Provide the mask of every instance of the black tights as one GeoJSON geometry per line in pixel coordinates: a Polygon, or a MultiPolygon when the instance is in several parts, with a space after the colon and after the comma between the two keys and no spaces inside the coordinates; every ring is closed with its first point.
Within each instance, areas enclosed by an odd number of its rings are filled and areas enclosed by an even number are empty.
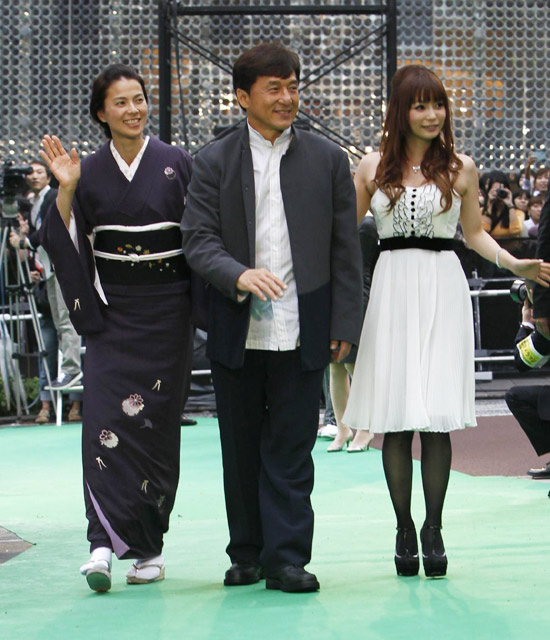
{"type": "MultiPolygon", "coordinates": [[[[411,514],[412,470],[412,455],[411,448],[414,431],[405,431],[385,434],[382,451],[383,463],[386,479],[397,520],[398,527],[413,528],[414,525],[411,514]]],[[[442,517],[442,511],[450,472],[452,452],[449,433],[433,433],[421,432],[421,463],[422,479],[426,509],[425,525],[441,525],[442,517]]]]}

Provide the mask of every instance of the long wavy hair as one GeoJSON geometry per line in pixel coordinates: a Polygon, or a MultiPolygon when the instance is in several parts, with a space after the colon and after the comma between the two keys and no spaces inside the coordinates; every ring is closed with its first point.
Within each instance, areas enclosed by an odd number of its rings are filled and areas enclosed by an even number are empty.
{"type": "Polygon", "coordinates": [[[440,102],[445,106],[446,116],[440,136],[432,141],[422,160],[421,171],[427,180],[436,184],[442,194],[441,203],[444,211],[448,211],[452,205],[452,197],[455,183],[463,164],[456,154],[452,129],[452,120],[448,97],[441,81],[433,72],[421,65],[411,65],[400,68],[394,76],[384,126],[380,149],[381,157],[375,176],[375,183],[389,198],[392,208],[404,191],[403,180],[403,167],[407,160],[406,137],[410,130],[409,121],[409,112],[413,103],[429,101],[440,102]]]}

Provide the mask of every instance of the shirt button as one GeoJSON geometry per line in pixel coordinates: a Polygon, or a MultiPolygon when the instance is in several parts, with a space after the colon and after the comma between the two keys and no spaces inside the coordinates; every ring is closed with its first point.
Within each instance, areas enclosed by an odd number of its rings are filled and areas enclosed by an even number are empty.
{"type": "Polygon", "coordinates": [[[415,235],[415,231],[413,229],[411,232],[411,236],[414,236],[415,235]]]}

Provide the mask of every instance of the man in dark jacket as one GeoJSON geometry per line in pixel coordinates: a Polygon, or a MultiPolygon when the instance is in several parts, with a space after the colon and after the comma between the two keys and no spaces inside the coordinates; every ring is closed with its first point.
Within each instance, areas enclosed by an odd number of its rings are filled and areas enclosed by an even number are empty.
{"type": "Polygon", "coordinates": [[[361,259],[356,227],[355,194],[347,156],[338,146],[321,137],[291,126],[298,110],[299,58],[279,44],[261,44],[242,54],[232,68],[236,97],[247,115],[247,122],[196,155],[182,226],[184,251],[190,266],[211,285],[207,352],[211,360],[217,402],[224,469],[224,485],[230,536],[227,552],[233,562],[224,579],[225,586],[257,583],[265,572],[267,588],[292,592],[318,590],[317,577],[303,569],[311,557],[313,518],[310,497],[313,486],[312,450],[316,437],[322,377],[329,360],[342,360],[359,338],[361,323],[361,259]]]}

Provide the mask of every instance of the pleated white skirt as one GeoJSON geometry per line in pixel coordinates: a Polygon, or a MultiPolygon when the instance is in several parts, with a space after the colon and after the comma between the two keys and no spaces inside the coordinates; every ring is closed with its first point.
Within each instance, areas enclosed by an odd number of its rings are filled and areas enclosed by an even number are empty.
{"type": "Polygon", "coordinates": [[[349,398],[343,421],[348,426],[380,433],[410,430],[445,432],[476,425],[475,412],[474,342],[471,300],[467,282],[456,254],[452,251],[439,252],[417,249],[382,251],[374,274],[369,304],[365,319],[349,398]]]}

